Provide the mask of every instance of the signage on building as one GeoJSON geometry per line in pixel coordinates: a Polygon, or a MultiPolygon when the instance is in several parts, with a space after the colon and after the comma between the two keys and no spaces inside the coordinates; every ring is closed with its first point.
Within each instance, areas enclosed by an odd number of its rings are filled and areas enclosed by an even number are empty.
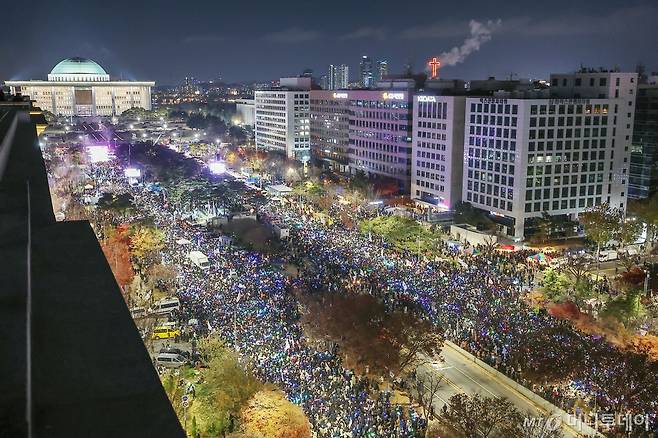
{"type": "Polygon", "coordinates": [[[348,98],[348,93],[343,93],[345,92],[340,93],[334,92],[333,94],[333,98],[338,99],[344,99],[348,98]]]}
{"type": "Polygon", "coordinates": [[[435,102],[437,101],[435,96],[418,96],[418,102],[435,102]]]}
{"type": "Polygon", "coordinates": [[[565,98],[561,99],[550,99],[549,102],[550,105],[563,104],[590,104],[590,99],[576,98],[565,98]]]}
{"type": "Polygon", "coordinates": [[[385,92],[384,94],[383,92],[383,99],[390,100],[403,100],[406,98],[405,97],[404,93],[400,92],[394,93],[389,92],[385,92]]]}
{"type": "Polygon", "coordinates": [[[480,98],[480,102],[483,103],[505,104],[507,104],[507,99],[502,98],[484,97],[485,98],[480,98]]]}

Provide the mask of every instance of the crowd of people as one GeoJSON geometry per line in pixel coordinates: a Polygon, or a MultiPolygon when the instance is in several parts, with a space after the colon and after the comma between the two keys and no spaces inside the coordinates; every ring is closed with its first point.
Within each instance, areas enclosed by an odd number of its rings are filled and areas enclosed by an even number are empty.
{"type": "MultiPolygon", "coordinates": [[[[642,375],[641,370],[623,369],[633,366],[634,353],[621,351],[600,337],[584,334],[572,328],[569,323],[528,307],[522,298],[525,287],[533,285],[537,266],[528,261],[528,251],[471,255],[462,253],[457,263],[446,246],[444,260],[430,260],[411,254],[400,254],[386,249],[386,244],[342,227],[337,219],[331,226],[312,220],[312,207],[293,202],[286,205],[269,204],[262,213],[266,220],[282,220],[290,226],[289,250],[296,263],[307,268],[302,273],[311,286],[330,291],[349,291],[376,295],[392,307],[403,306],[414,308],[445,330],[447,337],[496,368],[545,396],[565,410],[576,411],[578,403],[595,405],[606,412],[643,414],[647,422],[655,427],[658,404],[658,380],[655,374],[642,375]],[[541,382],[541,375],[557,374],[560,382],[541,382]],[[616,386],[623,384],[633,389],[625,393],[616,386]]],[[[639,359],[635,365],[643,366],[639,359]]]]}
{"type": "MultiPolygon", "coordinates": [[[[524,290],[534,283],[536,266],[527,263],[527,252],[466,254],[445,246],[445,257],[429,260],[417,254],[401,254],[376,237],[364,235],[341,224],[340,217],[346,213],[337,206],[330,211],[336,220],[314,219],[313,208],[301,201],[263,202],[256,206],[261,221],[286,225],[291,232],[281,256],[299,270],[295,279],[285,274],[269,255],[222,243],[204,230],[188,226],[182,218],[188,213],[167,202],[166,194],[131,188],[139,213],[152,219],[165,232],[167,245],[162,254],[163,262],[181,266],[176,293],[183,305],[181,321],[198,320],[197,334],[217,333],[228,341],[260,379],[278,385],[292,401],[302,406],[313,426],[314,433],[321,437],[379,436],[406,437],[421,436],[427,424],[414,409],[391,403],[391,393],[366,377],[358,376],[344,367],[335,349],[323,350],[306,338],[299,324],[298,303],[292,291],[298,289],[327,293],[368,293],[378,297],[391,309],[405,307],[433,321],[452,341],[568,411],[583,401],[617,413],[642,413],[655,428],[658,404],[656,375],[643,376],[625,369],[629,355],[595,336],[583,334],[564,322],[527,306],[522,299],[524,290]],[[211,262],[210,271],[202,271],[189,262],[188,255],[193,248],[207,254],[211,262]],[[559,382],[539,382],[535,377],[549,367],[565,372],[559,382]],[[625,382],[632,391],[625,392],[609,386],[625,382]],[[192,242],[188,245],[176,244],[182,239],[192,242]]],[[[254,198],[228,183],[221,203],[231,211],[247,204],[254,207],[254,198]]],[[[346,211],[355,221],[368,216],[367,211],[346,211]]]]}
{"type": "MultiPolygon", "coordinates": [[[[298,306],[292,291],[296,280],[288,278],[269,256],[230,245],[223,246],[207,232],[186,225],[183,220],[174,218],[174,208],[165,208],[160,195],[143,192],[135,197],[136,205],[166,233],[167,248],[163,252],[163,262],[181,266],[177,295],[182,304],[181,321],[199,320],[198,336],[216,332],[237,351],[244,362],[263,381],[275,384],[285,392],[290,400],[301,405],[319,437],[383,436],[398,437],[422,437],[426,424],[422,417],[412,409],[393,404],[390,399],[392,394],[367,378],[358,376],[343,367],[336,351],[317,349],[307,341],[298,323],[298,306]],[[211,268],[207,271],[200,270],[189,263],[188,254],[191,249],[201,250],[211,261],[211,268]],[[183,239],[190,241],[191,245],[179,245],[173,242],[183,239]]],[[[235,192],[227,191],[226,196],[238,196],[235,192]]],[[[240,204],[240,199],[236,198],[232,204],[240,204]]]]}

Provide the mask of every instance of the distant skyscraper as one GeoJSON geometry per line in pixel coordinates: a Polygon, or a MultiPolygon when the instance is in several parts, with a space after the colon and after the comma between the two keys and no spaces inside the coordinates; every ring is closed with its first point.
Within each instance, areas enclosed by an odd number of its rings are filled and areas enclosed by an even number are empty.
{"type": "Polygon", "coordinates": [[[337,65],[329,65],[328,73],[327,77],[328,89],[344,89],[348,88],[349,82],[349,68],[346,64],[337,65]]]}
{"type": "Polygon", "coordinates": [[[372,60],[368,56],[364,55],[361,60],[360,65],[360,85],[365,88],[369,88],[374,85],[374,81],[372,60]]]}
{"type": "Polygon", "coordinates": [[[320,87],[325,90],[331,89],[330,88],[330,82],[329,75],[322,75],[320,78],[319,83],[320,81],[320,87]]]}
{"type": "Polygon", "coordinates": [[[389,74],[388,61],[384,60],[381,60],[377,62],[376,69],[376,75],[375,82],[383,79],[389,74]]]}

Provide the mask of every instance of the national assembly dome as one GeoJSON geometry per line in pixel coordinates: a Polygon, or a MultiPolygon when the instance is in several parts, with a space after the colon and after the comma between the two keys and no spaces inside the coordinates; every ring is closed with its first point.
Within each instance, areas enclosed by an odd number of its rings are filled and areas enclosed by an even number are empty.
{"type": "Polygon", "coordinates": [[[109,76],[105,70],[97,63],[90,59],[78,57],[67,58],[61,61],[53,68],[48,76],[48,81],[69,81],[84,82],[109,81],[109,76]]]}

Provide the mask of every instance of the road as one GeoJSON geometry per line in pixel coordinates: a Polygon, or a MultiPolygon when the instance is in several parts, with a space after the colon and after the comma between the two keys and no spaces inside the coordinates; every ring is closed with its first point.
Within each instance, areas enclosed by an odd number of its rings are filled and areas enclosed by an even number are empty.
{"type": "MultiPolygon", "coordinates": [[[[434,399],[434,410],[438,414],[452,395],[460,393],[473,394],[479,394],[484,397],[506,398],[512,402],[521,413],[527,413],[531,416],[542,417],[549,413],[543,408],[509,385],[499,376],[492,374],[484,368],[473,362],[457,349],[446,343],[442,352],[443,362],[434,361],[423,366],[424,373],[430,373],[437,377],[444,376],[444,379],[434,399]]],[[[562,422],[564,437],[578,437],[582,436],[572,427],[562,422]]]]}

